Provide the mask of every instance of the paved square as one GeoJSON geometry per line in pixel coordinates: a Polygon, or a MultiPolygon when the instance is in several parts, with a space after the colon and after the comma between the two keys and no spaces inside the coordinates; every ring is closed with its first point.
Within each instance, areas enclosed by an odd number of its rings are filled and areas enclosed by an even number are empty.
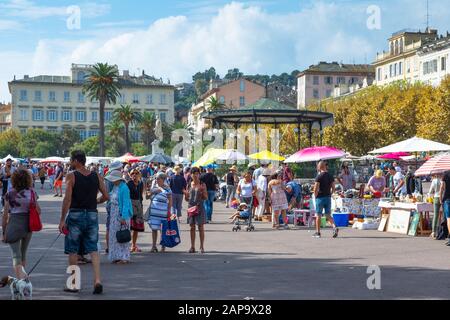
{"type": "MultiPolygon", "coordinates": [[[[188,225],[181,223],[182,244],[166,253],[150,254],[151,235],[148,231],[139,237],[139,243],[144,253],[132,255],[132,265],[113,265],[108,262],[106,255],[102,254],[102,275],[105,291],[103,296],[92,296],[92,277],[91,265],[82,266],[82,292],[78,294],[69,294],[62,291],[66,280],[67,257],[63,253],[63,237],[61,237],[32,275],[34,290],[34,299],[176,299],[242,299],[249,297],[257,299],[450,299],[450,249],[444,246],[442,241],[434,241],[428,238],[416,238],[374,231],[360,231],[342,228],[338,239],[331,239],[331,230],[323,230],[323,239],[313,239],[311,230],[304,228],[293,228],[287,231],[272,231],[271,224],[256,222],[256,232],[233,232],[228,217],[231,213],[221,202],[215,202],[214,224],[206,225],[206,254],[187,254],[190,245],[188,225]],[[381,269],[381,290],[368,290],[366,284],[368,276],[367,267],[371,265],[378,265],[381,269]]],[[[42,192],[38,190],[41,194],[40,203],[43,212],[44,230],[33,235],[28,258],[30,268],[56,237],[62,199],[53,197],[48,191],[42,192]]],[[[12,274],[9,246],[0,244],[0,275],[12,274]]],[[[106,215],[104,206],[100,207],[102,248],[105,244],[104,237],[106,215]]],[[[3,288],[0,292],[0,299],[10,299],[9,290],[3,288]]]]}

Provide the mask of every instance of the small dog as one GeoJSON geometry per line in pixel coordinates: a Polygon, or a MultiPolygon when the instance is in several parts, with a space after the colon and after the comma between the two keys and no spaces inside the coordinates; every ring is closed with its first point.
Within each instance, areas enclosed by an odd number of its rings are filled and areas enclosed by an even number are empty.
{"type": "Polygon", "coordinates": [[[32,293],[33,289],[31,281],[28,279],[24,279],[20,280],[9,276],[3,278],[0,282],[0,288],[2,288],[8,285],[9,285],[11,293],[11,300],[32,300],[32,293]]]}

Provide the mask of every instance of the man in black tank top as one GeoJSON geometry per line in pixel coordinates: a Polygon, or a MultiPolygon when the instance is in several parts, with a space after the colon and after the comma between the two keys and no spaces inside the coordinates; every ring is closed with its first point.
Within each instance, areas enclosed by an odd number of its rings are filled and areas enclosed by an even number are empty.
{"type": "MultiPolygon", "coordinates": [[[[77,265],[78,259],[78,253],[80,249],[80,244],[83,246],[82,251],[91,255],[95,278],[94,285],[94,294],[101,294],[103,290],[100,277],[100,260],[98,252],[98,238],[99,229],[97,205],[106,202],[109,198],[103,178],[99,176],[97,172],[91,172],[85,167],[86,159],[84,152],[80,151],[73,151],[71,157],[71,168],[73,171],[68,174],[66,178],[66,191],[63,203],[59,228],[60,232],[66,234],[65,243],[65,253],[69,255],[69,266],[77,265]],[[100,191],[101,197],[97,200],[97,196],[100,191]]],[[[68,290],[67,291],[74,292],[74,290],[68,290]]]]}

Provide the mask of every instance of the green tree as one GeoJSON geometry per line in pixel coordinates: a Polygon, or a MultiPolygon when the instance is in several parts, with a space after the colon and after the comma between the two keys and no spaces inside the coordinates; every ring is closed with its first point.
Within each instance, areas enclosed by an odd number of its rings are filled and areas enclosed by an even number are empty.
{"type": "Polygon", "coordinates": [[[156,119],[155,114],[151,112],[145,111],[142,115],[142,116],[137,126],[141,131],[143,134],[144,142],[147,148],[147,150],[150,150],[151,146],[151,142],[155,139],[154,130],[156,119]]]}
{"type": "Polygon", "coordinates": [[[136,156],[144,156],[148,154],[149,152],[145,144],[141,142],[137,142],[132,144],[131,149],[132,154],[136,156]]]}
{"type": "Polygon", "coordinates": [[[207,92],[208,88],[208,84],[206,80],[202,79],[199,79],[195,81],[195,88],[197,96],[198,97],[202,96],[203,94],[207,92]]]}
{"type": "Polygon", "coordinates": [[[20,156],[25,158],[26,157],[46,157],[57,154],[58,146],[58,138],[56,134],[49,133],[41,129],[29,129],[22,137],[19,143],[20,156]],[[39,150],[36,149],[39,144],[39,150]]]}
{"type": "Polygon", "coordinates": [[[71,151],[78,150],[84,151],[85,152],[87,156],[100,156],[100,149],[99,138],[98,136],[94,136],[74,145],[71,149],[71,151]]]}
{"type": "Polygon", "coordinates": [[[130,126],[136,124],[140,122],[143,116],[130,105],[121,105],[119,109],[114,110],[114,117],[119,121],[124,124],[125,130],[125,134],[126,152],[130,152],[129,130],[130,126]]]}
{"type": "Polygon", "coordinates": [[[69,156],[70,150],[73,145],[80,142],[81,141],[79,133],[76,130],[72,129],[64,129],[61,133],[58,138],[59,143],[58,148],[61,153],[60,155],[64,157],[69,156]]]}
{"type": "Polygon", "coordinates": [[[52,142],[41,141],[39,142],[38,142],[34,149],[33,156],[39,158],[45,158],[55,154],[56,145],[51,143],[52,142]]]}
{"type": "Polygon", "coordinates": [[[22,138],[21,132],[15,129],[10,129],[1,133],[0,134],[0,155],[2,158],[7,156],[9,154],[13,156],[17,157],[20,155],[20,151],[19,144],[22,138]]]}
{"type": "Polygon", "coordinates": [[[106,103],[115,104],[120,94],[119,90],[121,87],[118,80],[119,74],[117,66],[108,65],[107,63],[99,63],[94,65],[92,71],[87,78],[83,88],[83,92],[88,94],[88,96],[91,102],[98,101],[99,103],[100,119],[99,128],[100,126],[99,137],[100,146],[99,147],[100,156],[105,156],[105,125],[104,112],[106,103]]]}
{"type": "Polygon", "coordinates": [[[221,103],[220,100],[215,97],[211,97],[207,102],[208,108],[209,106],[208,110],[213,111],[222,110],[225,108],[225,104],[221,103]]]}
{"type": "Polygon", "coordinates": [[[106,127],[106,129],[108,133],[108,137],[111,138],[109,143],[107,140],[106,142],[110,147],[110,152],[111,150],[114,154],[116,153],[120,153],[126,150],[121,150],[121,145],[123,145],[123,140],[124,128],[123,124],[120,120],[115,117],[113,117],[106,127]]]}

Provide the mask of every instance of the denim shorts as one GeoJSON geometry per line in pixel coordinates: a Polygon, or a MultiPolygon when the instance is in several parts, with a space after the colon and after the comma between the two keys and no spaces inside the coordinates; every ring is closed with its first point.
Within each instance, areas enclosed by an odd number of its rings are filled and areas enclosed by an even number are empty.
{"type": "Polygon", "coordinates": [[[331,215],[331,197],[325,197],[321,198],[316,198],[316,213],[319,217],[320,216],[324,213],[322,212],[325,211],[325,215],[331,215]]]}
{"type": "Polygon", "coordinates": [[[65,239],[65,254],[76,254],[80,252],[83,252],[87,254],[98,251],[99,228],[98,219],[98,211],[81,210],[70,210],[66,220],[67,228],[69,232],[65,239]],[[79,247],[83,245],[83,249],[79,247]]]}
{"type": "Polygon", "coordinates": [[[444,214],[446,219],[450,219],[450,199],[446,199],[448,200],[444,201],[443,208],[444,214]]]}

